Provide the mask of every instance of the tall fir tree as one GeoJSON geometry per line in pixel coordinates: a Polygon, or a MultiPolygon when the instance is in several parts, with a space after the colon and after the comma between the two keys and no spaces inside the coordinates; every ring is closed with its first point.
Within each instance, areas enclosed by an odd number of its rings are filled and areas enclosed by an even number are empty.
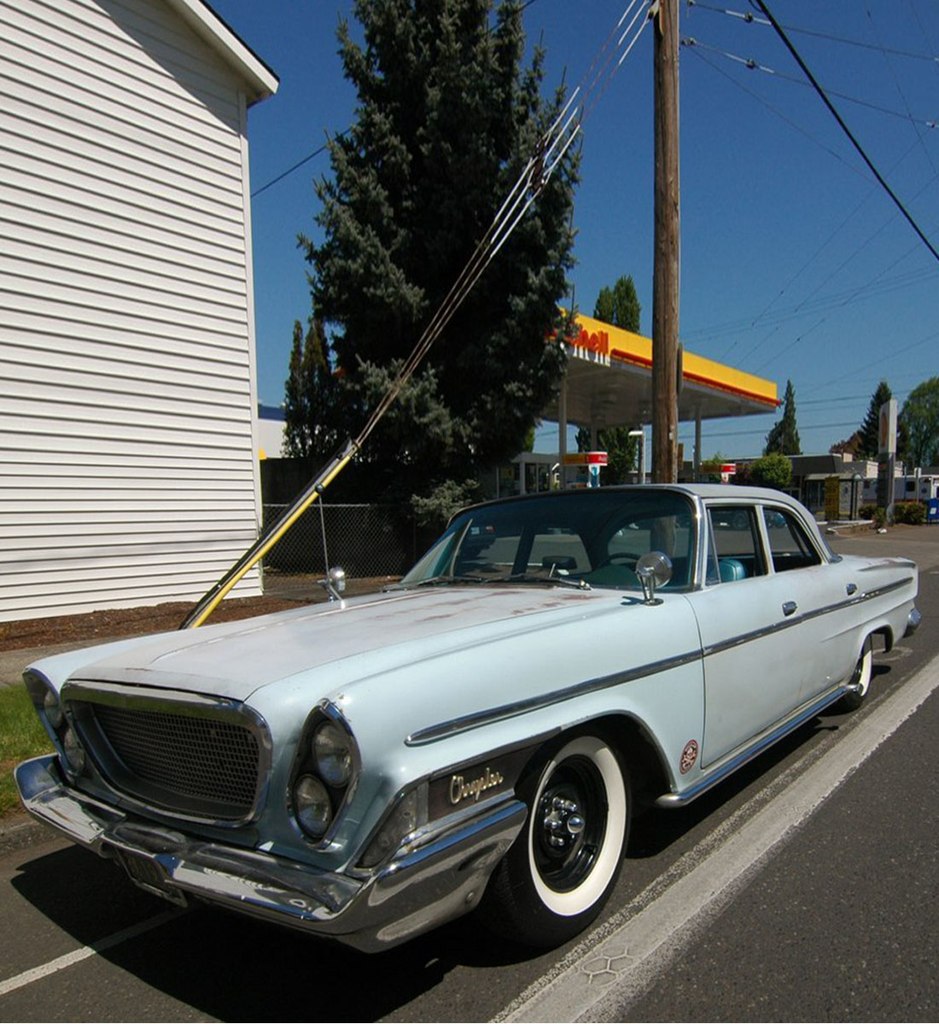
{"type": "Polygon", "coordinates": [[[787,455],[796,455],[801,454],[801,445],[796,420],[796,410],[794,390],[791,380],[787,380],[783,406],[783,414],[781,418],[773,427],[767,436],[763,455],[775,453],[787,455]]]}
{"type": "Polygon", "coordinates": [[[295,320],[288,377],[285,383],[285,421],[283,453],[286,457],[301,458],[312,462],[326,458],[333,454],[339,440],[334,424],[338,394],[338,384],[330,363],[328,346],[321,321],[311,316],[305,337],[300,321],[295,320]]]}
{"type": "Polygon", "coordinates": [[[641,307],[633,279],[631,275],[619,276],[613,287],[605,286],[601,288],[596,301],[593,316],[597,319],[632,332],[638,333],[640,329],[641,307]]]}
{"type": "MultiPolygon", "coordinates": [[[[344,72],[359,96],[355,124],[330,144],[332,176],[317,184],[323,242],[300,240],[309,262],[313,306],[328,324],[342,378],[342,431],[355,436],[450,288],[560,107],[560,93],[547,103],[541,97],[543,55],[537,49],[528,68],[521,70],[524,43],[520,4],[504,0],[493,14],[492,0],[355,0],[354,11],[362,29],[360,44],[345,21],[339,31],[344,72]]],[[[453,482],[472,479],[485,468],[520,451],[527,432],[558,386],[565,356],[559,346],[545,342],[559,326],[558,304],[567,290],[566,274],[572,264],[571,214],[577,159],[567,156],[461,307],[409,386],[371,438],[362,457],[368,464],[374,496],[405,498],[438,490],[453,495],[453,482]]]]}
{"type": "Polygon", "coordinates": [[[886,381],[882,380],[872,396],[866,416],[860,428],[861,437],[856,452],[857,458],[876,460],[879,452],[879,424],[881,407],[892,398],[892,392],[886,381]]]}
{"type": "MultiPolygon", "coordinates": [[[[603,286],[598,294],[594,309],[594,318],[635,333],[640,330],[641,307],[631,275],[619,277],[613,287],[603,286]]],[[[630,425],[602,428],[596,437],[599,449],[607,452],[609,461],[604,473],[604,484],[626,483],[636,468],[638,447],[636,438],[630,437],[630,425]]],[[[576,437],[579,452],[590,450],[592,440],[590,431],[586,428],[579,428],[576,437]]]]}
{"type": "Polygon", "coordinates": [[[613,291],[609,286],[603,286],[598,294],[593,313],[594,318],[609,324],[613,324],[615,315],[613,291]]]}

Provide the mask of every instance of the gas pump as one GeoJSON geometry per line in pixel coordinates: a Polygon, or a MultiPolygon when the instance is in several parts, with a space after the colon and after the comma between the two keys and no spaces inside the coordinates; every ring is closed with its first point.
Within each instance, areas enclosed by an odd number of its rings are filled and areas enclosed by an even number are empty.
{"type": "Polygon", "coordinates": [[[605,451],[593,451],[586,453],[586,460],[588,471],[588,479],[587,484],[588,488],[596,488],[600,486],[600,467],[608,464],[608,453],[605,451]]]}

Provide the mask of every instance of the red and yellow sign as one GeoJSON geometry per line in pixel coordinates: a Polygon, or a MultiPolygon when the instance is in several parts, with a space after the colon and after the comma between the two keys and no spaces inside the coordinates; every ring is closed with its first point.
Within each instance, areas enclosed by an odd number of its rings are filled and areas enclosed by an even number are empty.
{"type": "Polygon", "coordinates": [[[590,332],[585,326],[581,325],[579,333],[573,338],[573,346],[607,358],[610,353],[610,347],[609,334],[607,330],[600,329],[590,332]]]}
{"type": "MultiPolygon", "coordinates": [[[[745,398],[750,401],[765,405],[770,410],[775,410],[780,404],[775,383],[735,369],[685,350],[682,357],[681,373],[684,381],[745,398]]],[[[648,369],[652,368],[652,340],[643,336],[608,324],[593,318],[578,314],[575,319],[580,330],[573,340],[573,349],[594,354],[613,363],[627,364],[648,369]]]]}
{"type": "Polygon", "coordinates": [[[588,452],[566,453],[563,458],[564,465],[591,465],[604,466],[608,464],[608,454],[605,450],[588,452]]]}

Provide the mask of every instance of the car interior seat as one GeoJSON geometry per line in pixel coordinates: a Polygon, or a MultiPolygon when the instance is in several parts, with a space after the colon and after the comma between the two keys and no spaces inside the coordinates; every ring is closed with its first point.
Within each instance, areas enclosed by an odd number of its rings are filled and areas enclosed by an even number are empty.
{"type": "Polygon", "coordinates": [[[747,574],[744,566],[742,562],[735,558],[719,558],[719,572],[721,582],[730,582],[745,579],[747,574]]]}

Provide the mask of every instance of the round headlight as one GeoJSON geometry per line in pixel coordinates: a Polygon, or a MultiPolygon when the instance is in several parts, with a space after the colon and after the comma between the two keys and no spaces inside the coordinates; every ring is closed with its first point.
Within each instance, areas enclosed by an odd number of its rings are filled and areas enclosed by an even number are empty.
{"type": "Polygon", "coordinates": [[[301,826],[307,834],[316,839],[322,838],[327,831],[332,820],[332,808],[330,798],[325,786],[319,779],[311,775],[302,775],[296,782],[294,788],[294,804],[297,818],[301,826]]]}
{"type": "Polygon", "coordinates": [[[318,773],[329,786],[342,787],[348,784],[352,776],[353,762],[351,738],[336,722],[326,721],[316,729],[313,739],[313,752],[318,773]]]}
{"type": "Polygon", "coordinates": [[[64,720],[64,715],[60,702],[56,693],[52,689],[47,689],[43,699],[43,709],[47,719],[52,728],[58,730],[61,726],[64,720]]]}
{"type": "Polygon", "coordinates": [[[65,731],[62,740],[63,749],[69,770],[76,775],[81,774],[85,766],[85,753],[76,736],[72,728],[68,727],[65,731]]]}

